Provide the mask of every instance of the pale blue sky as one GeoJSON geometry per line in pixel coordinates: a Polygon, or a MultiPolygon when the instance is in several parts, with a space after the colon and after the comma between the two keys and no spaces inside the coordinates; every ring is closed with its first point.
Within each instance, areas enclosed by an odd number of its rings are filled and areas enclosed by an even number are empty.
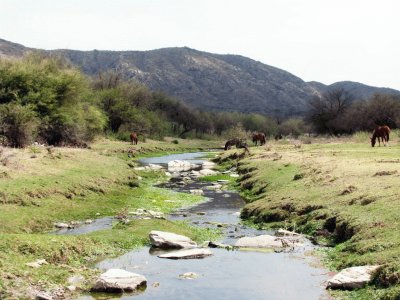
{"type": "Polygon", "coordinates": [[[209,52],[239,54],[288,71],[307,81],[316,80],[327,84],[343,80],[359,81],[367,84],[400,89],[400,16],[400,1],[395,0],[221,0],[5,0],[0,0],[0,38],[23,44],[30,47],[50,49],[64,48],[84,50],[100,49],[115,50],[148,50],[167,47],[185,46],[209,52]]]}

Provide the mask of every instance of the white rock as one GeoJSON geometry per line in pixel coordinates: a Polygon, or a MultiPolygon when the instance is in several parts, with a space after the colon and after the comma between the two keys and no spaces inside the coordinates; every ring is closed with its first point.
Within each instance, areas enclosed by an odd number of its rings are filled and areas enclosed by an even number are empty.
{"type": "Polygon", "coordinates": [[[183,279],[187,279],[190,280],[195,279],[199,277],[199,275],[193,272],[186,272],[188,273],[181,274],[180,273],[179,278],[183,279]]]}
{"type": "Polygon", "coordinates": [[[163,168],[161,165],[153,164],[149,164],[148,167],[152,170],[159,170],[163,168]]]}
{"type": "Polygon", "coordinates": [[[173,172],[175,172],[188,171],[192,169],[192,165],[191,163],[187,161],[178,160],[174,160],[169,162],[168,163],[168,171],[173,172]]]}
{"type": "Polygon", "coordinates": [[[222,185],[218,184],[214,184],[210,186],[206,186],[205,188],[209,190],[220,190],[222,187],[222,185]]]}
{"type": "Polygon", "coordinates": [[[134,170],[138,171],[142,171],[145,170],[145,167],[135,167],[134,170]]]}
{"type": "Polygon", "coordinates": [[[92,291],[99,292],[131,292],[137,290],[138,288],[146,286],[147,280],[144,276],[134,273],[129,272],[121,269],[109,269],[104,273],[100,275],[95,284],[92,288],[92,291]]]}
{"type": "Polygon", "coordinates": [[[33,262],[31,262],[24,264],[26,265],[33,268],[38,268],[42,265],[47,264],[49,263],[44,259],[39,259],[33,262]]]}
{"type": "Polygon", "coordinates": [[[176,259],[198,259],[213,255],[213,254],[209,249],[195,248],[196,249],[182,250],[181,250],[164,254],[160,255],[158,255],[159,258],[176,259]]]}
{"type": "Polygon", "coordinates": [[[44,292],[35,291],[37,292],[34,293],[36,298],[34,299],[41,300],[53,300],[54,298],[50,295],[44,292]]]}
{"type": "Polygon", "coordinates": [[[194,195],[204,195],[204,191],[200,189],[192,189],[191,191],[190,189],[190,193],[194,195]]]}
{"type": "Polygon", "coordinates": [[[274,236],[268,235],[259,235],[261,236],[251,237],[245,237],[241,238],[236,241],[235,246],[243,248],[280,248],[284,247],[280,239],[274,236]]]}
{"type": "Polygon", "coordinates": [[[185,236],[176,234],[174,233],[158,231],[151,231],[149,235],[150,241],[153,246],[163,248],[193,248],[197,247],[197,244],[189,238],[185,236]]]}
{"type": "Polygon", "coordinates": [[[166,173],[165,171],[165,175],[169,177],[173,176],[172,175],[171,173],[167,171],[166,173]]]}
{"type": "Polygon", "coordinates": [[[69,228],[72,226],[66,223],[61,223],[61,222],[59,223],[54,223],[54,226],[58,228],[69,228]]]}
{"type": "Polygon", "coordinates": [[[190,176],[194,177],[198,177],[202,176],[199,171],[194,171],[193,169],[190,173],[190,176]]]}
{"type": "Polygon", "coordinates": [[[281,227],[275,234],[277,236],[301,236],[301,234],[294,232],[282,229],[281,227]]]}
{"type": "Polygon", "coordinates": [[[67,290],[69,290],[71,292],[77,291],[75,290],[77,289],[76,286],[70,285],[71,286],[67,286],[67,290]]]}
{"type": "Polygon", "coordinates": [[[85,224],[90,224],[94,222],[90,219],[86,219],[88,220],[85,220],[85,224]]]}
{"type": "Polygon", "coordinates": [[[240,176],[239,174],[234,173],[229,175],[231,176],[229,177],[233,177],[236,178],[240,176]]]}
{"type": "Polygon", "coordinates": [[[213,169],[215,167],[215,163],[210,161],[204,161],[202,164],[202,168],[205,169],[213,169]]]}
{"type": "Polygon", "coordinates": [[[207,169],[203,169],[199,171],[200,175],[205,176],[215,175],[219,173],[213,170],[207,169]]]}
{"type": "Polygon", "coordinates": [[[366,266],[362,266],[352,267],[344,269],[337,274],[327,282],[327,288],[341,288],[346,289],[361,288],[371,281],[374,274],[381,266],[375,265],[368,265],[366,266]]]}

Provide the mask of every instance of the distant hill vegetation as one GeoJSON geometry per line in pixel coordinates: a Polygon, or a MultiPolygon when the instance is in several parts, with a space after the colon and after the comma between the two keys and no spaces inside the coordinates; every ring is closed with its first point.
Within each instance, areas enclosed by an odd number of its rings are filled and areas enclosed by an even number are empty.
{"type": "MultiPolygon", "coordinates": [[[[87,75],[94,76],[112,70],[118,72],[125,79],[133,79],[147,86],[154,91],[162,91],[185,102],[193,107],[214,111],[234,111],[248,113],[258,113],[273,116],[285,117],[298,115],[302,115],[308,111],[310,99],[315,95],[320,95],[332,89],[343,89],[355,99],[369,99],[374,93],[400,95],[399,91],[392,89],[374,87],[355,82],[345,81],[327,85],[317,82],[306,82],[292,74],[288,72],[239,55],[222,55],[203,52],[185,47],[183,48],[170,48],[148,51],[99,51],[53,50],[45,52],[62,56],[78,67],[87,75]]],[[[20,57],[25,53],[34,49],[0,39],[0,57],[20,57]]]]}

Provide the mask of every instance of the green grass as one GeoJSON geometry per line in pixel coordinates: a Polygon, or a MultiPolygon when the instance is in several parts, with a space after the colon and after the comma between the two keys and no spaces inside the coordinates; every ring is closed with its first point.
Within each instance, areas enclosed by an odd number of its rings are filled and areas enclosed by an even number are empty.
{"type": "Polygon", "coordinates": [[[370,264],[382,264],[383,268],[372,285],[364,290],[333,293],[340,299],[398,299],[400,295],[398,285],[400,281],[400,218],[400,191],[398,187],[400,167],[398,136],[393,135],[390,147],[371,147],[367,139],[361,143],[362,133],[353,138],[314,141],[310,144],[303,144],[299,147],[288,142],[282,143],[269,142],[266,148],[252,149],[252,155],[240,160],[230,158],[235,150],[221,154],[220,160],[233,165],[239,165],[239,172],[242,176],[238,180],[241,193],[249,202],[242,212],[242,216],[262,226],[281,227],[285,226],[314,236],[323,243],[334,246],[328,255],[330,268],[338,270],[350,266],[370,264]]]}

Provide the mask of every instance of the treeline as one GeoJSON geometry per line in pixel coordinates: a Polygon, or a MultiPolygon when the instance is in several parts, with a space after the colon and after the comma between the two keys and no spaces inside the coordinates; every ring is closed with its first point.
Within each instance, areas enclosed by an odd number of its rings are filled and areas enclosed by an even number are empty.
{"type": "MultiPolygon", "coordinates": [[[[14,147],[23,147],[35,141],[51,145],[63,145],[84,146],[96,136],[101,134],[112,135],[122,139],[127,139],[130,131],[137,131],[140,137],[160,138],[167,136],[209,138],[216,135],[230,136],[242,131],[262,131],[269,135],[273,135],[280,131],[278,121],[267,116],[235,113],[213,113],[191,108],[163,93],[151,91],[143,85],[122,80],[118,73],[112,72],[101,74],[95,79],[87,77],[60,58],[44,56],[36,53],[19,60],[0,60],[0,137],[3,144],[14,147]]],[[[302,120],[289,120],[280,127],[302,127],[302,120]]]]}
{"type": "Polygon", "coordinates": [[[360,130],[371,130],[377,124],[387,124],[393,128],[398,121],[400,109],[400,100],[390,96],[376,95],[369,101],[356,101],[343,91],[332,91],[311,100],[309,112],[305,119],[295,118],[283,120],[263,115],[228,112],[207,112],[192,108],[160,92],[153,92],[141,84],[123,80],[117,72],[100,73],[97,78],[89,78],[60,58],[46,56],[36,53],[19,60],[0,60],[0,143],[14,147],[23,147],[35,141],[50,145],[61,145],[84,146],[98,135],[106,135],[127,140],[131,131],[136,131],[142,139],[146,137],[160,139],[166,136],[208,138],[249,137],[249,133],[257,131],[264,132],[267,136],[288,135],[296,136],[310,132],[334,134],[350,133],[360,130]]]}
{"type": "Polygon", "coordinates": [[[358,131],[371,131],[377,126],[387,125],[391,128],[397,128],[400,121],[400,96],[381,94],[375,94],[370,99],[364,100],[359,100],[355,99],[348,93],[342,89],[329,91],[320,96],[316,96],[311,100],[309,111],[305,119],[307,123],[311,125],[311,130],[316,133],[335,135],[342,134],[351,134],[358,131]]]}

